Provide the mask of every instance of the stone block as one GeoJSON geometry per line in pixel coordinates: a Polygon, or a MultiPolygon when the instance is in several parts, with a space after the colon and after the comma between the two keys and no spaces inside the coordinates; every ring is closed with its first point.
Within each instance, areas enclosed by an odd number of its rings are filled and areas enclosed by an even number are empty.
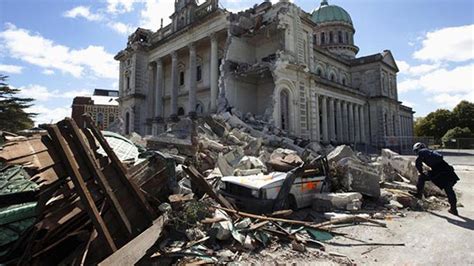
{"type": "Polygon", "coordinates": [[[336,163],[345,158],[352,158],[355,156],[353,151],[349,146],[345,145],[342,145],[337,147],[332,151],[327,156],[329,164],[336,163]]]}
{"type": "Polygon", "coordinates": [[[362,193],[364,195],[377,198],[380,196],[380,174],[377,169],[352,158],[344,158],[337,163],[336,168],[338,177],[341,185],[347,191],[353,191],[362,193]]]}
{"type": "Polygon", "coordinates": [[[315,194],[313,198],[313,202],[312,206],[313,210],[318,211],[346,210],[355,210],[360,209],[362,194],[357,192],[351,192],[349,193],[329,193],[315,194]]]}

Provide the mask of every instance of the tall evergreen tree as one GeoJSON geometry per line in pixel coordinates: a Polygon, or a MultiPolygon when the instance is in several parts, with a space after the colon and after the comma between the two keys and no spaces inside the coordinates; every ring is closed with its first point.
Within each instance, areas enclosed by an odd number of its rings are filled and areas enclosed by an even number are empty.
{"type": "Polygon", "coordinates": [[[32,118],[37,114],[25,112],[25,109],[31,107],[34,99],[30,98],[21,98],[16,95],[21,91],[18,89],[10,88],[7,82],[8,77],[0,73],[0,130],[2,131],[17,132],[21,130],[32,128],[34,125],[32,118]]]}

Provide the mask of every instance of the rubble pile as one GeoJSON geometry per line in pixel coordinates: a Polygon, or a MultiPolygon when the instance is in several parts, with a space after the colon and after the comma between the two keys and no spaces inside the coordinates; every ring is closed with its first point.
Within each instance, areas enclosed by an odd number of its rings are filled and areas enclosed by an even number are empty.
{"type": "Polygon", "coordinates": [[[388,150],[384,150],[380,158],[371,158],[353,152],[349,146],[326,147],[290,136],[253,116],[245,115],[244,121],[228,112],[194,120],[184,119],[170,125],[167,131],[157,137],[144,137],[134,135],[128,139],[110,132],[100,132],[89,117],[85,117],[86,125],[79,128],[71,118],[45,127],[47,133],[26,138],[3,134],[0,149],[0,199],[0,230],[3,236],[0,240],[0,262],[10,264],[140,264],[223,263],[245,260],[252,261],[261,251],[277,247],[286,254],[298,254],[310,251],[312,255],[350,265],[350,260],[326,253],[326,242],[340,235],[332,225],[368,223],[384,227],[385,223],[376,220],[399,214],[401,209],[422,209],[438,207],[445,202],[435,196],[420,201],[407,192],[415,190],[416,177],[411,161],[388,150]],[[245,211],[254,207],[261,211],[245,211]]]}

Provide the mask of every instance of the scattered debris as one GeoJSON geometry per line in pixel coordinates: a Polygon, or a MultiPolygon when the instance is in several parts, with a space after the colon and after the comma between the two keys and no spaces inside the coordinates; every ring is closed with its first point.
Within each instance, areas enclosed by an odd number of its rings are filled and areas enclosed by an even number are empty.
{"type": "Polygon", "coordinates": [[[337,232],[338,225],[348,226],[363,223],[386,227],[385,220],[393,215],[404,216],[399,210],[436,208],[445,204],[444,200],[434,196],[420,201],[407,192],[415,190],[416,175],[411,160],[387,150],[377,159],[353,152],[349,146],[327,147],[290,136],[255,117],[246,114],[242,120],[236,114],[226,113],[193,119],[184,119],[169,126],[169,130],[155,138],[145,138],[132,134],[131,140],[111,132],[100,132],[86,116],[84,127],[80,128],[70,118],[45,128],[47,133],[23,137],[3,133],[0,151],[0,197],[2,201],[0,227],[3,236],[0,240],[0,262],[10,264],[135,264],[226,263],[247,258],[254,251],[280,250],[289,254],[316,254],[322,258],[330,258],[346,264],[348,259],[345,255],[325,253],[325,242],[343,234],[337,232]],[[331,151],[326,158],[325,151],[331,151]]]}

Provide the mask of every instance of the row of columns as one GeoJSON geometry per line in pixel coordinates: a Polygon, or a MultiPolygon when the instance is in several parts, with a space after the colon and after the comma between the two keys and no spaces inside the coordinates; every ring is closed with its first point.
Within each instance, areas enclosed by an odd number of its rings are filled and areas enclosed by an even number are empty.
{"type": "Polygon", "coordinates": [[[315,107],[316,111],[316,138],[327,143],[331,142],[336,143],[366,143],[366,131],[367,129],[365,123],[366,119],[365,117],[366,113],[365,106],[358,104],[323,95],[316,95],[315,107]]]}
{"type": "MultiPolygon", "coordinates": [[[[196,115],[197,95],[197,74],[196,70],[197,64],[196,43],[194,42],[188,45],[189,55],[188,83],[189,87],[188,108],[190,117],[196,115]]],[[[218,39],[215,33],[210,36],[211,44],[210,80],[211,100],[211,111],[215,111],[217,107],[218,85],[218,39]]],[[[163,56],[155,61],[156,65],[155,94],[155,106],[154,111],[155,119],[158,123],[163,121],[164,115],[163,101],[164,91],[164,73],[163,56]]],[[[179,78],[178,63],[178,51],[171,52],[171,92],[170,117],[176,119],[178,115],[179,78]]]]}

